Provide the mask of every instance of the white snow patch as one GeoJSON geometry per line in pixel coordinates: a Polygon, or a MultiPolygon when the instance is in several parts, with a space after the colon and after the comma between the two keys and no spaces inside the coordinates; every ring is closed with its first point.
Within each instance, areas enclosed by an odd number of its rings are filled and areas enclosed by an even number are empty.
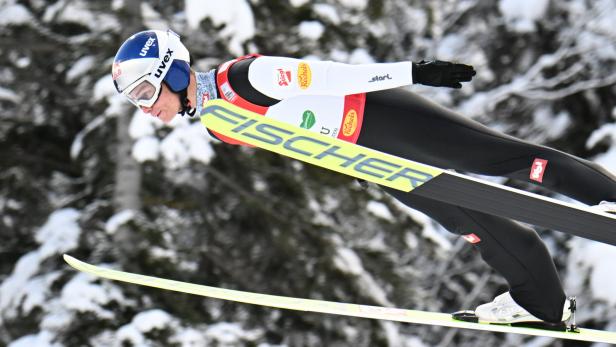
{"type": "Polygon", "coordinates": [[[40,261],[38,252],[32,252],[18,260],[14,273],[5,280],[0,287],[0,310],[5,318],[15,318],[17,314],[24,315],[28,315],[34,308],[39,307],[45,310],[49,305],[49,287],[61,274],[58,272],[52,272],[39,276],[33,277],[39,270],[40,261]]]}
{"type": "MultiPolygon", "coordinates": [[[[339,245],[333,259],[334,266],[342,272],[356,277],[355,281],[358,287],[363,294],[370,297],[379,304],[385,306],[392,306],[391,302],[387,299],[387,295],[370,274],[364,270],[361,260],[354,250],[339,245]]],[[[343,241],[339,239],[334,239],[335,243],[339,244],[343,241]]]]}
{"type": "Polygon", "coordinates": [[[141,312],[133,318],[132,323],[139,331],[145,333],[149,332],[153,330],[161,330],[168,326],[173,322],[173,318],[166,312],[162,310],[158,309],[148,310],[150,311],[141,312]]]}
{"type": "MultiPolygon", "coordinates": [[[[599,32],[610,36],[614,34],[614,27],[613,23],[614,17],[614,10],[616,10],[615,4],[613,0],[600,0],[592,2],[596,7],[597,11],[590,22],[588,23],[589,27],[593,29],[593,31],[599,32]]],[[[587,11],[581,10],[587,13],[587,11]]]]}
{"type": "Polygon", "coordinates": [[[468,49],[468,44],[464,36],[460,34],[449,34],[444,37],[439,43],[436,51],[436,55],[438,59],[451,61],[455,61],[460,59],[460,54],[468,49]]]}
{"type": "Polygon", "coordinates": [[[341,202],[339,198],[331,195],[330,194],[326,194],[323,198],[322,209],[325,211],[330,212],[334,212],[340,208],[340,206],[341,202]]]}
{"type": "Polygon", "coordinates": [[[313,11],[318,15],[321,17],[326,19],[335,25],[339,24],[341,21],[340,17],[337,10],[334,6],[327,4],[314,4],[313,7],[313,11]]]}
{"type": "Polygon", "coordinates": [[[53,21],[57,23],[77,23],[89,28],[91,30],[97,32],[112,31],[121,26],[117,19],[113,15],[102,12],[95,12],[88,7],[89,3],[81,0],[73,0],[69,1],[61,0],[52,5],[47,7],[45,12],[42,18],[44,22],[49,22],[53,21]]]}
{"type": "Polygon", "coordinates": [[[148,161],[154,161],[158,160],[160,153],[160,142],[157,137],[151,136],[146,136],[138,139],[134,144],[132,148],[132,156],[137,162],[142,163],[148,161]]]}
{"type": "Polygon", "coordinates": [[[358,286],[363,294],[369,297],[381,306],[390,307],[394,305],[387,299],[387,293],[383,290],[369,273],[365,272],[358,279],[358,286]]]}
{"type": "Polygon", "coordinates": [[[77,60],[66,73],[66,78],[68,82],[70,82],[81,76],[88,71],[94,67],[97,62],[96,58],[93,56],[86,56],[77,60]]]}
{"type": "Polygon", "coordinates": [[[192,347],[205,346],[207,345],[206,340],[202,333],[196,329],[188,328],[180,331],[174,336],[173,341],[177,343],[182,347],[192,347]]]}
{"type": "Polygon", "coordinates": [[[30,66],[31,62],[32,62],[30,57],[26,56],[24,56],[22,57],[16,58],[14,61],[15,66],[22,69],[27,67],[30,66]]]}
{"type": "Polygon", "coordinates": [[[113,80],[111,74],[107,74],[96,82],[93,89],[93,101],[99,101],[105,98],[112,97],[118,95],[113,83],[113,80]]]}
{"type": "Polygon", "coordinates": [[[90,282],[96,280],[93,276],[83,273],[79,273],[69,281],[62,289],[60,299],[63,307],[71,311],[84,312],[91,312],[103,319],[113,319],[114,313],[101,307],[113,301],[123,302],[123,297],[120,291],[115,287],[105,287],[90,282]]]}
{"type": "Polygon", "coordinates": [[[344,6],[361,10],[365,9],[368,3],[368,0],[338,0],[338,2],[344,6]]]}
{"type": "Polygon", "coordinates": [[[55,297],[54,299],[48,300],[44,307],[46,314],[41,321],[40,328],[44,330],[55,331],[60,331],[65,328],[71,324],[74,317],[67,309],[63,307],[61,301],[55,297]]]}
{"type": "Polygon", "coordinates": [[[611,141],[612,144],[616,144],[616,123],[608,123],[603,125],[597,129],[591,134],[586,142],[586,148],[591,149],[606,138],[611,141]]]}
{"type": "Polygon", "coordinates": [[[49,273],[38,277],[34,277],[40,270],[40,263],[52,255],[64,253],[77,247],[81,230],[77,224],[79,213],[73,209],[62,209],[52,213],[44,225],[36,232],[35,239],[41,244],[39,249],[28,253],[20,258],[17,262],[12,273],[0,284],[0,309],[6,317],[12,317],[16,315],[18,310],[27,313],[35,307],[43,305],[47,297],[48,287],[59,274],[49,273]]]}
{"type": "Polygon", "coordinates": [[[364,269],[361,260],[354,250],[344,247],[339,247],[333,259],[334,264],[337,269],[344,273],[355,275],[361,275],[364,271],[364,269]]]}
{"type": "Polygon", "coordinates": [[[357,48],[352,52],[351,53],[348,59],[350,64],[368,64],[375,63],[375,61],[373,57],[369,54],[367,50],[361,48],[357,48]]]}
{"type": "Polygon", "coordinates": [[[169,24],[160,13],[155,10],[153,6],[146,2],[141,2],[141,14],[143,18],[144,25],[149,29],[166,31],[170,26],[169,24]]]}
{"type": "Polygon", "coordinates": [[[369,250],[375,252],[387,253],[391,250],[390,249],[386,243],[385,240],[385,236],[381,233],[377,233],[370,239],[366,242],[361,242],[361,247],[364,249],[369,250]]]}
{"type": "Polygon", "coordinates": [[[477,92],[461,103],[457,108],[460,113],[467,116],[467,117],[471,118],[483,115],[485,113],[486,107],[491,101],[491,94],[484,92],[477,92]]]}
{"type": "Polygon", "coordinates": [[[298,30],[299,28],[299,36],[305,38],[312,40],[317,40],[324,34],[325,28],[321,22],[315,21],[304,21],[299,24],[298,30]]]}
{"type": "Polygon", "coordinates": [[[37,307],[41,307],[45,303],[47,296],[48,290],[47,282],[44,276],[37,276],[31,280],[26,283],[24,287],[19,289],[26,294],[21,306],[25,314],[28,314],[33,308],[37,307]]]}
{"type": "Polygon", "coordinates": [[[53,343],[52,340],[56,337],[51,332],[43,330],[36,334],[24,336],[10,343],[7,347],[62,347],[62,345],[58,343],[53,343]]]}
{"type": "Polygon", "coordinates": [[[0,312],[3,312],[6,316],[10,317],[15,314],[15,308],[19,305],[26,293],[22,290],[33,276],[39,271],[40,263],[40,255],[38,251],[33,251],[21,257],[17,262],[12,273],[4,280],[0,286],[0,312]]]}
{"type": "Polygon", "coordinates": [[[402,346],[402,338],[399,330],[398,325],[390,321],[379,321],[380,325],[384,332],[388,347],[389,346],[402,346]]]}
{"type": "Polygon", "coordinates": [[[203,127],[200,122],[194,122],[189,126],[187,130],[189,138],[190,138],[189,147],[190,154],[193,159],[205,164],[209,164],[211,160],[215,155],[215,153],[211,145],[211,138],[208,134],[203,127]]]}
{"type": "Polygon", "coordinates": [[[332,226],[337,224],[330,214],[323,212],[323,208],[322,204],[311,198],[308,203],[308,207],[313,211],[314,215],[312,222],[318,225],[325,225],[332,226]]]}
{"type": "Polygon", "coordinates": [[[69,208],[55,211],[51,214],[47,221],[42,228],[38,230],[35,236],[36,241],[40,243],[39,255],[43,259],[56,254],[62,254],[77,247],[81,229],[77,223],[81,213],[74,209],[69,208]]]}
{"type": "Polygon", "coordinates": [[[541,128],[543,136],[548,139],[554,139],[559,137],[568,129],[571,124],[570,114],[568,112],[562,111],[555,115],[553,113],[550,108],[538,108],[533,114],[533,124],[541,128]]]}
{"type": "Polygon", "coordinates": [[[290,0],[290,4],[294,7],[300,7],[310,2],[310,0],[290,0]]]}
{"type": "Polygon", "coordinates": [[[584,287],[583,283],[588,280],[593,298],[605,301],[611,305],[616,305],[616,278],[613,274],[616,260],[616,250],[613,246],[597,242],[580,239],[571,240],[571,252],[568,259],[567,267],[569,275],[567,279],[567,287],[576,290],[581,294],[584,287]]]}
{"type": "Polygon", "coordinates": [[[20,101],[20,97],[13,91],[12,90],[1,87],[0,88],[0,100],[4,100],[13,102],[14,103],[19,103],[20,101]]]}
{"type": "Polygon", "coordinates": [[[448,232],[438,224],[432,222],[428,224],[425,224],[422,233],[423,237],[430,240],[436,244],[441,248],[446,251],[451,250],[452,244],[448,238],[443,234],[448,232]]]}
{"type": "Polygon", "coordinates": [[[209,340],[218,342],[223,345],[231,344],[235,344],[241,341],[244,331],[240,325],[236,323],[230,323],[222,322],[210,326],[206,332],[206,336],[209,340]]]}
{"type": "Polygon", "coordinates": [[[186,166],[192,158],[193,159],[208,164],[214,155],[208,136],[199,122],[195,123],[176,127],[173,131],[162,140],[161,145],[161,152],[168,165],[167,166],[172,169],[177,169],[186,166]]]}
{"type": "Polygon", "coordinates": [[[143,347],[148,346],[145,342],[145,338],[141,332],[132,324],[130,324],[123,326],[117,330],[116,336],[116,340],[121,344],[119,345],[125,345],[125,342],[129,342],[133,346],[143,347]]]}
{"type": "Polygon", "coordinates": [[[616,173],[616,146],[612,146],[608,151],[596,156],[593,160],[593,161],[602,166],[613,174],[616,173]]]}
{"type": "Polygon", "coordinates": [[[503,16],[514,31],[521,32],[530,32],[535,30],[535,22],[545,17],[549,4],[549,0],[499,0],[499,9],[503,16]]]}
{"type": "MultiPolygon", "coordinates": [[[[598,61],[608,60],[612,60],[616,59],[616,49],[613,43],[613,38],[614,34],[607,34],[602,35],[590,28],[595,21],[595,17],[588,25],[590,30],[591,31],[583,31],[576,36],[576,47],[581,51],[588,51],[593,53],[598,61]]],[[[608,11],[611,21],[614,14],[608,11]]]]}
{"type": "Polygon", "coordinates": [[[32,14],[23,5],[17,4],[12,4],[8,5],[0,6],[0,26],[16,25],[25,24],[30,24],[33,18],[32,14]]]}
{"type": "Polygon", "coordinates": [[[173,262],[174,264],[177,260],[178,256],[177,252],[171,249],[159,247],[160,246],[154,246],[149,249],[149,252],[154,259],[166,259],[173,262]]]}
{"type": "Polygon", "coordinates": [[[150,136],[154,135],[157,128],[161,127],[162,122],[156,120],[155,118],[144,113],[138,108],[134,113],[129,126],[129,135],[134,139],[138,139],[145,136],[150,136]]]}
{"type": "MultiPolygon", "coordinates": [[[[392,200],[397,206],[414,220],[422,225],[423,225],[422,233],[422,237],[430,240],[446,251],[450,250],[453,246],[450,240],[444,235],[449,233],[439,224],[435,222],[428,216],[403,204],[397,200],[393,199],[392,200]]],[[[415,243],[414,240],[410,239],[411,245],[415,243]]]]}
{"type": "Polygon", "coordinates": [[[426,347],[429,345],[424,344],[422,340],[420,338],[413,336],[410,337],[406,336],[404,342],[404,347],[426,347]]]}
{"type": "Polygon", "coordinates": [[[215,25],[225,25],[219,34],[220,36],[229,38],[228,42],[228,46],[232,53],[239,55],[245,54],[241,44],[254,36],[256,30],[254,17],[251,9],[249,3],[245,0],[212,1],[212,0],[201,1],[197,0],[185,0],[185,11],[188,23],[191,28],[196,30],[203,19],[210,18],[215,25]]]}
{"type": "Polygon", "coordinates": [[[383,203],[375,201],[372,201],[368,202],[366,207],[367,211],[378,217],[382,218],[386,220],[392,221],[395,219],[394,218],[391,212],[387,206],[383,203]]]}
{"type": "Polygon", "coordinates": [[[330,52],[329,55],[329,59],[338,62],[348,62],[349,60],[349,56],[350,56],[349,52],[342,50],[333,48],[330,52]]]}
{"type": "Polygon", "coordinates": [[[611,145],[607,151],[596,156],[593,161],[599,164],[612,173],[616,173],[616,123],[608,123],[593,132],[586,143],[586,147],[590,149],[597,145],[601,141],[607,139],[611,145]]]}
{"type": "Polygon", "coordinates": [[[113,234],[117,231],[119,227],[133,219],[135,216],[135,212],[132,210],[123,210],[113,215],[105,224],[105,231],[109,234],[113,234]]]}
{"type": "Polygon", "coordinates": [[[104,115],[110,117],[120,116],[124,116],[133,107],[124,96],[116,92],[114,88],[109,90],[111,94],[107,95],[106,99],[109,104],[105,111],[104,115]]]}

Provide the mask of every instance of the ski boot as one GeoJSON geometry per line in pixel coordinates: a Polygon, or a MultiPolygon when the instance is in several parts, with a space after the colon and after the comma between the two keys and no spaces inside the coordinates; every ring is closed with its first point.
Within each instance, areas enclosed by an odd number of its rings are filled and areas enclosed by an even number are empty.
{"type": "Polygon", "coordinates": [[[560,331],[576,331],[575,318],[576,300],[573,296],[567,299],[563,308],[563,314],[561,322],[555,323],[546,322],[534,316],[514,301],[509,292],[506,292],[496,297],[492,302],[478,306],[475,311],[459,311],[452,314],[453,318],[459,320],[479,323],[500,324],[504,324],[514,326],[520,326],[560,331]],[[569,325],[566,324],[569,320],[569,325]]]}

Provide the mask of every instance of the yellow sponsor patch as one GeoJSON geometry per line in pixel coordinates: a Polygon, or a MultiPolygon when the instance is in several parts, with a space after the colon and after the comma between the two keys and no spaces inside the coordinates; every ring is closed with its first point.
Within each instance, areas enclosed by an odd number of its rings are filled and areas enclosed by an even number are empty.
{"type": "Polygon", "coordinates": [[[302,89],[306,89],[311,85],[312,73],[310,67],[308,63],[303,62],[298,65],[298,83],[300,88],[302,89]]]}
{"type": "Polygon", "coordinates": [[[343,130],[343,135],[348,137],[353,135],[355,132],[357,128],[358,122],[358,117],[357,113],[355,109],[350,109],[345,116],[343,121],[342,132],[343,130]]]}

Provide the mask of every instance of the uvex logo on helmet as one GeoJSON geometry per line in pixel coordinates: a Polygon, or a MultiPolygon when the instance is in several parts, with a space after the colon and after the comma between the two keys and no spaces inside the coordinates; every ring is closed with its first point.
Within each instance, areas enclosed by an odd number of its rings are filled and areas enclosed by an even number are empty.
{"type": "Polygon", "coordinates": [[[173,52],[171,49],[167,49],[167,52],[164,57],[157,69],[155,75],[155,77],[160,78],[163,72],[167,65],[167,64],[171,59],[172,54],[173,56],[173,52]]]}
{"type": "Polygon", "coordinates": [[[145,57],[147,54],[150,48],[154,43],[156,41],[155,38],[150,37],[146,42],[140,52],[139,55],[145,57]]]}

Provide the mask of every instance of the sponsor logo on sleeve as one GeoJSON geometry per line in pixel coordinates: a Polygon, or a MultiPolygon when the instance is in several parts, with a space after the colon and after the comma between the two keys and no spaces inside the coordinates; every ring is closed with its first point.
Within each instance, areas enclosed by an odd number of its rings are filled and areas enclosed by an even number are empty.
{"type": "Polygon", "coordinates": [[[309,129],[313,127],[314,126],[316,122],[316,118],[314,112],[310,111],[311,110],[307,110],[303,113],[302,118],[302,122],[300,125],[301,128],[309,129]]]}
{"type": "Polygon", "coordinates": [[[372,78],[372,79],[367,82],[371,83],[378,82],[386,80],[390,80],[392,79],[389,74],[385,74],[387,75],[380,75],[382,76],[377,75],[373,77],[372,78]]]}
{"type": "Polygon", "coordinates": [[[116,80],[121,76],[122,72],[121,68],[119,63],[114,63],[112,66],[112,79],[115,80],[116,80]]]}
{"type": "Polygon", "coordinates": [[[291,71],[282,69],[281,70],[280,68],[276,70],[276,79],[279,86],[289,86],[291,82],[292,76],[291,71]]]}
{"type": "Polygon", "coordinates": [[[310,67],[308,63],[303,62],[298,65],[298,83],[300,88],[302,89],[306,89],[310,87],[312,80],[312,73],[310,67]]]}
{"type": "Polygon", "coordinates": [[[538,182],[542,183],[543,178],[545,171],[547,168],[548,161],[543,159],[536,158],[533,163],[531,167],[530,175],[530,179],[538,182]]]}
{"type": "Polygon", "coordinates": [[[342,130],[343,135],[348,137],[353,135],[355,132],[357,128],[358,122],[358,115],[356,111],[356,110],[351,108],[346,114],[343,121],[342,130]]]}
{"type": "Polygon", "coordinates": [[[472,244],[475,244],[480,242],[481,240],[476,234],[472,233],[471,234],[463,235],[462,237],[468,242],[472,244]]]}

